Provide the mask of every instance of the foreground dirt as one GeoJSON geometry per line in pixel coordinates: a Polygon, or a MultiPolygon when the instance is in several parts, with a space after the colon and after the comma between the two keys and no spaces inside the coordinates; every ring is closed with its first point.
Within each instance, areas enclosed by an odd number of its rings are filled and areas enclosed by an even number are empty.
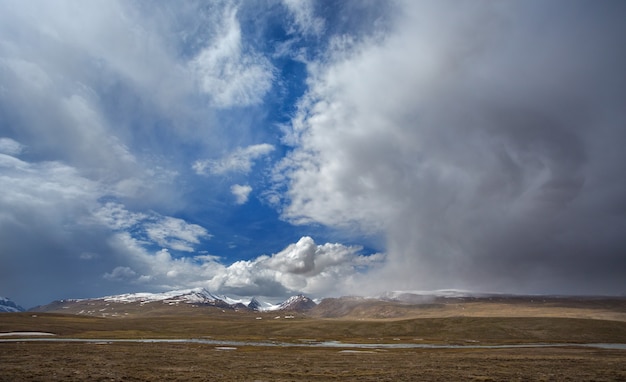
{"type": "Polygon", "coordinates": [[[481,381],[626,381],[626,351],[574,348],[499,349],[480,350],[432,349],[347,352],[340,349],[300,348],[261,348],[245,347],[223,350],[215,346],[195,344],[83,343],[0,343],[0,381],[243,381],[445,381],[456,380],[481,381]]]}

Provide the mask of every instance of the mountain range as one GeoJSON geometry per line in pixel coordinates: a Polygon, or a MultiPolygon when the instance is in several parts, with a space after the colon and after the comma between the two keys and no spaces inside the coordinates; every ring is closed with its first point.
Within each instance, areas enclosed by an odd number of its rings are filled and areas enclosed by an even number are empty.
{"type": "Polygon", "coordinates": [[[118,316],[144,312],[163,313],[175,311],[179,312],[191,308],[212,308],[224,311],[247,311],[254,312],[283,311],[296,311],[300,312],[312,309],[317,305],[314,301],[303,295],[296,295],[279,304],[273,304],[269,302],[260,300],[254,297],[250,299],[237,299],[222,295],[216,295],[203,288],[180,290],[158,293],[136,293],[115,295],[88,299],[67,299],[54,301],[48,304],[32,308],[28,311],[45,312],[62,312],[87,315],[108,316],[118,316]]]}
{"type": "MultiPolygon", "coordinates": [[[[419,291],[399,291],[387,292],[375,297],[346,296],[337,298],[326,298],[316,302],[303,295],[293,296],[279,304],[267,302],[259,298],[238,299],[212,293],[206,289],[199,288],[158,293],[132,293],[86,299],[63,299],[29,309],[28,311],[72,314],[105,317],[172,315],[192,315],[255,314],[257,318],[280,318],[280,312],[284,312],[284,318],[304,317],[362,319],[388,319],[466,316],[508,316],[567,315],[617,320],[626,320],[626,297],[522,295],[514,295],[491,293],[477,293],[459,290],[419,291]]],[[[7,298],[0,298],[0,312],[18,312],[24,309],[7,298]]]]}

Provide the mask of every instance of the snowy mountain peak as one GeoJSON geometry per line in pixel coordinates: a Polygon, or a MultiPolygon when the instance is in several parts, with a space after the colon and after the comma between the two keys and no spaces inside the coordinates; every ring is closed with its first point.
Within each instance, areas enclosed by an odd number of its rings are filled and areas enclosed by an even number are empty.
{"type": "Polygon", "coordinates": [[[172,304],[182,303],[193,304],[208,304],[218,306],[231,304],[223,299],[212,294],[211,292],[204,288],[194,288],[196,289],[179,290],[157,293],[136,293],[107,296],[100,299],[107,302],[126,303],[134,303],[138,302],[144,304],[154,302],[160,302],[172,304]]]}
{"type": "Polygon", "coordinates": [[[262,310],[262,306],[261,304],[257,299],[253,297],[247,305],[248,309],[256,311],[260,311],[262,310]]]}
{"type": "Polygon", "coordinates": [[[25,310],[22,307],[18,305],[14,302],[9,299],[4,297],[0,297],[0,312],[4,312],[8,313],[13,312],[21,312],[25,310]]]}
{"type": "Polygon", "coordinates": [[[313,308],[317,305],[314,301],[309,298],[305,296],[300,294],[300,295],[293,296],[281,304],[279,306],[277,310],[295,311],[299,311],[308,310],[313,308]]]}

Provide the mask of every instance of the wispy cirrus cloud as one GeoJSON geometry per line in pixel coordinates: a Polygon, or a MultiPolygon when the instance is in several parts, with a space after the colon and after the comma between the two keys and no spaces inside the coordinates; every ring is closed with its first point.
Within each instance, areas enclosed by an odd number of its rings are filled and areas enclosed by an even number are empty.
{"type": "Polygon", "coordinates": [[[132,233],[138,240],[172,250],[186,252],[194,252],[194,248],[202,240],[210,239],[211,236],[206,229],[196,224],[191,224],[182,219],[169,216],[163,216],[154,212],[147,213],[141,212],[130,212],[122,203],[108,202],[94,211],[92,222],[103,224],[114,231],[120,232],[124,231],[132,233]]]}
{"type": "Polygon", "coordinates": [[[213,21],[219,26],[219,36],[198,53],[189,64],[190,70],[195,74],[200,90],[208,95],[213,105],[220,108],[239,107],[259,104],[265,94],[271,88],[274,77],[272,63],[261,54],[253,52],[250,47],[244,45],[241,34],[241,28],[237,18],[237,8],[226,7],[213,21]]]}
{"type": "MultiPolygon", "coordinates": [[[[294,29],[300,29],[304,34],[319,35],[322,33],[325,26],[325,21],[322,17],[318,17],[315,13],[315,2],[307,0],[297,1],[299,0],[283,0],[283,3],[293,17],[294,23],[294,29]]],[[[291,32],[295,34],[295,31],[291,32]]]]}
{"type": "Polygon", "coordinates": [[[18,142],[10,138],[0,137],[0,153],[14,156],[21,154],[24,149],[24,146],[18,142]]]}
{"type": "Polygon", "coordinates": [[[222,175],[231,172],[236,172],[246,174],[250,172],[255,161],[269,154],[276,149],[272,144],[261,144],[253,145],[242,148],[238,148],[231,153],[220,159],[214,160],[208,160],[196,161],[192,166],[196,173],[200,175],[210,174],[215,175],[222,175]]]}

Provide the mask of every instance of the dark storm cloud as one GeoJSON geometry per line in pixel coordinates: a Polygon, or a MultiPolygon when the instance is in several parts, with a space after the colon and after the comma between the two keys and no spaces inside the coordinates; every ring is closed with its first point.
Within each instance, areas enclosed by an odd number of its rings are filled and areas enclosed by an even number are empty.
{"type": "Polygon", "coordinates": [[[388,239],[388,262],[375,288],[465,288],[486,290],[577,293],[623,293],[626,286],[620,274],[626,274],[626,217],[624,213],[626,182],[623,174],[626,152],[622,147],[626,141],[626,26],[622,21],[626,7],[620,2],[538,2],[406,3],[392,31],[381,41],[366,42],[336,53],[337,59],[316,64],[310,79],[311,86],[292,125],[297,144],[281,168],[288,174],[285,217],[295,222],[315,221],[334,226],[356,226],[366,231],[382,231],[388,239]]]}

